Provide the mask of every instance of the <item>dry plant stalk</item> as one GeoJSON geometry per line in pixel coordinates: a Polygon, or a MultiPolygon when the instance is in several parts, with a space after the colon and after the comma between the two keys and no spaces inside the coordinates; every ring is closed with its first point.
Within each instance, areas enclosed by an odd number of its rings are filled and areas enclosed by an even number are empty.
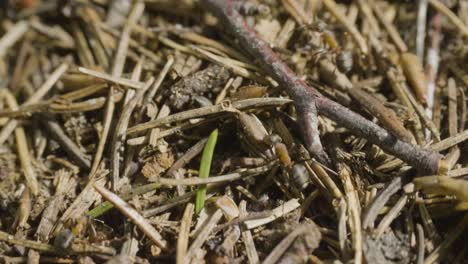
{"type": "Polygon", "coordinates": [[[463,23],[456,15],[441,2],[438,0],[428,0],[429,4],[435,9],[444,15],[448,17],[448,18],[461,32],[465,37],[468,37],[468,26],[463,23]]]}
{"type": "Polygon", "coordinates": [[[406,129],[396,115],[393,110],[387,108],[377,99],[363,90],[356,87],[349,90],[349,93],[353,99],[354,99],[380,121],[384,127],[390,131],[394,135],[400,139],[408,143],[412,143],[414,138],[406,129]]]}
{"type": "Polygon", "coordinates": [[[105,199],[111,203],[120,211],[129,218],[158,246],[164,249],[167,245],[167,241],[165,241],[156,229],[142,216],[134,209],[127,204],[127,203],[118,196],[103,187],[98,185],[94,185],[94,187],[105,199]]]}
{"type": "MultiPolygon", "coordinates": [[[[62,75],[67,71],[68,67],[68,63],[63,63],[53,72],[52,72],[48,79],[39,87],[31,97],[26,100],[22,106],[30,105],[36,103],[44,97],[50,90],[55,84],[62,75]]],[[[14,129],[19,121],[13,119],[9,121],[7,125],[6,124],[0,133],[0,144],[3,144],[10,134],[14,129]]],[[[16,111],[18,107],[16,107],[13,111],[16,111]]]]}
{"type": "Polygon", "coordinates": [[[427,105],[427,101],[426,96],[428,83],[427,82],[423,67],[419,62],[417,56],[411,53],[406,52],[401,54],[400,59],[402,66],[404,72],[409,81],[410,82],[416,97],[421,104],[425,106],[427,105]]]}
{"type": "Polygon", "coordinates": [[[188,247],[189,241],[190,227],[191,227],[193,212],[194,214],[194,204],[190,203],[189,202],[186,206],[181,222],[179,234],[177,242],[177,246],[176,261],[177,264],[183,264],[184,262],[188,247]]]}
{"type": "Polygon", "coordinates": [[[0,58],[3,58],[4,56],[8,51],[10,47],[14,45],[15,41],[16,42],[28,31],[29,27],[29,23],[25,21],[18,21],[14,26],[10,28],[6,34],[0,39],[0,58]]]}
{"type": "MultiPolygon", "coordinates": [[[[36,174],[33,168],[30,154],[31,154],[28,147],[26,135],[24,130],[22,126],[18,126],[15,130],[15,135],[18,154],[25,177],[28,188],[31,190],[31,194],[35,196],[39,193],[39,185],[36,174]]],[[[6,89],[0,89],[0,98],[3,97],[10,109],[15,110],[19,107],[14,96],[6,89]]]]}
{"type": "Polygon", "coordinates": [[[359,32],[355,26],[347,20],[346,15],[343,14],[338,8],[334,0],[322,0],[322,2],[327,9],[339,22],[348,32],[356,43],[363,55],[367,55],[369,51],[369,49],[366,42],[364,38],[359,32]]]}

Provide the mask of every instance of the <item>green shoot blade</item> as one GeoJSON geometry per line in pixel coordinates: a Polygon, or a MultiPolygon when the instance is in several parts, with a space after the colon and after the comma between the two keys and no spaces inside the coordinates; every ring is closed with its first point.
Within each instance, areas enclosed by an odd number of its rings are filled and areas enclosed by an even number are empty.
{"type": "MultiPolygon", "coordinates": [[[[213,155],[217,140],[218,135],[218,131],[216,128],[210,135],[206,144],[204,148],[200,165],[199,176],[201,178],[206,178],[209,176],[213,155]]],[[[206,186],[200,186],[197,191],[196,196],[195,211],[198,215],[204,207],[205,200],[206,196],[206,186]]]]}

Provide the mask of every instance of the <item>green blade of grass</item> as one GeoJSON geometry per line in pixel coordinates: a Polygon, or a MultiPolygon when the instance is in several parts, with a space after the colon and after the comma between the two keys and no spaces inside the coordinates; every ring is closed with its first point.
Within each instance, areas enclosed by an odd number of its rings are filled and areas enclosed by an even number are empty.
{"type": "MultiPolygon", "coordinates": [[[[204,148],[200,165],[199,176],[201,178],[206,178],[209,176],[213,155],[217,140],[218,135],[218,131],[216,128],[210,135],[206,144],[204,148]]],[[[198,215],[204,207],[206,192],[206,186],[200,186],[197,191],[196,196],[195,211],[198,215]]]]}

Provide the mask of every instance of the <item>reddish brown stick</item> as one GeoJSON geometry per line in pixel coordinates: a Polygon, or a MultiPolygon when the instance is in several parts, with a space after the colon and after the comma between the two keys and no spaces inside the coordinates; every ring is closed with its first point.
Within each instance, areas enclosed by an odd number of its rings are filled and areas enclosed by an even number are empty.
{"type": "Polygon", "coordinates": [[[295,74],[279,57],[276,53],[272,51],[268,44],[257,37],[256,33],[247,25],[242,17],[233,6],[233,2],[229,0],[225,1],[208,0],[204,2],[208,8],[216,14],[218,18],[222,20],[223,24],[227,25],[232,32],[236,32],[236,36],[242,45],[246,47],[251,56],[259,60],[259,63],[267,73],[271,75],[282,87],[286,88],[286,90],[295,103],[298,115],[298,121],[301,127],[304,140],[309,151],[322,163],[329,164],[329,159],[323,148],[319,137],[317,111],[315,101],[315,95],[307,91],[309,89],[308,85],[295,74]]]}
{"type": "Polygon", "coordinates": [[[251,27],[247,25],[243,18],[234,7],[232,0],[202,0],[202,2],[236,38],[241,46],[255,59],[257,63],[283,87],[294,101],[297,110],[299,122],[302,128],[304,140],[310,152],[321,161],[328,161],[328,157],[323,150],[317,128],[317,111],[358,135],[381,147],[385,151],[401,159],[424,172],[430,174],[437,174],[439,167],[440,155],[434,152],[399,140],[391,134],[377,125],[337,103],[323,96],[316,90],[305,83],[284,63],[268,44],[259,38],[251,27]]]}

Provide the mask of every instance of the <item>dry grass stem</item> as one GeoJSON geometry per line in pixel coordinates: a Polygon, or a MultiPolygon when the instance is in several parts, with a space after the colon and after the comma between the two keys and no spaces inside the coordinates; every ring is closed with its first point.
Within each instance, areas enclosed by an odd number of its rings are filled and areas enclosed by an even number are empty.
{"type": "Polygon", "coordinates": [[[140,228],[156,245],[164,249],[167,245],[167,241],[165,241],[156,229],[152,225],[148,223],[146,219],[142,216],[134,209],[131,207],[123,200],[120,197],[109,191],[103,187],[98,185],[94,185],[94,187],[105,199],[111,203],[120,211],[125,215],[132,220],[132,222],[140,228]]]}

